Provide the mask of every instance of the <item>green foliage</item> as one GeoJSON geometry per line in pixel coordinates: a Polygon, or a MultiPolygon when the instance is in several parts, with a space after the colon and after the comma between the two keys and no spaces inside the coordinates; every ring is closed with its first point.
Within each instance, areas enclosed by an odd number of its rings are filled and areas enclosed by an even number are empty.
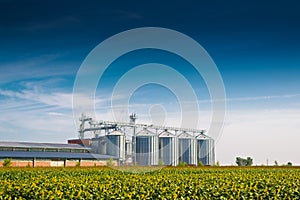
{"type": "Polygon", "coordinates": [[[114,161],[113,158],[110,158],[110,159],[106,161],[106,166],[111,167],[115,166],[114,165],[114,161]]]}
{"type": "Polygon", "coordinates": [[[163,161],[164,160],[159,160],[158,166],[159,165],[160,166],[164,166],[165,165],[163,161]]]}
{"type": "Polygon", "coordinates": [[[189,165],[185,162],[179,161],[178,165],[176,166],[183,167],[187,166],[189,165]]]}
{"type": "Polygon", "coordinates": [[[215,165],[216,166],[220,166],[220,162],[218,160],[215,165]]]}
{"type": "Polygon", "coordinates": [[[80,161],[76,162],[76,166],[75,164],[76,167],[80,167],[80,161]]]}
{"type": "Polygon", "coordinates": [[[252,166],[253,162],[253,159],[251,157],[247,157],[245,160],[245,158],[237,157],[236,160],[236,164],[239,166],[252,166]]]}
{"type": "Polygon", "coordinates": [[[3,167],[10,167],[11,165],[11,163],[12,159],[10,158],[6,158],[8,159],[5,159],[3,163],[3,167]]]}
{"type": "Polygon", "coordinates": [[[247,166],[252,166],[253,164],[253,159],[251,157],[247,157],[247,166]]]}
{"type": "Polygon", "coordinates": [[[288,162],[287,165],[288,166],[292,166],[292,162],[288,162]]]}
{"type": "Polygon", "coordinates": [[[108,168],[95,167],[93,168],[7,168],[0,168],[0,199],[104,199],[299,199],[300,178],[300,169],[292,167],[271,168],[247,167],[243,168],[227,167],[218,167],[200,168],[194,167],[178,168],[166,167],[161,170],[154,171],[147,173],[131,173],[115,170],[108,168]]]}
{"type": "Polygon", "coordinates": [[[278,166],[278,163],[276,159],[274,162],[274,166],[278,166]]]}
{"type": "Polygon", "coordinates": [[[200,160],[198,163],[198,166],[204,166],[204,165],[200,160]]]}
{"type": "Polygon", "coordinates": [[[183,166],[183,162],[181,161],[179,161],[177,166],[182,167],[183,166]]]}

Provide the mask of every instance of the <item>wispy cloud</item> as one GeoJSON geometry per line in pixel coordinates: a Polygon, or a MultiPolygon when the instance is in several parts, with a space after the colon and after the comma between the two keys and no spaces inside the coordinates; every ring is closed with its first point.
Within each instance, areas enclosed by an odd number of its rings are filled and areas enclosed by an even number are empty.
{"type": "Polygon", "coordinates": [[[278,95],[264,96],[250,97],[234,98],[229,98],[225,100],[227,101],[253,101],[262,100],[279,99],[284,99],[289,98],[300,97],[300,94],[286,94],[284,95],[278,95]]]}
{"type": "Polygon", "coordinates": [[[72,94],[64,93],[53,93],[47,94],[43,93],[39,93],[35,91],[26,90],[20,91],[22,92],[17,92],[9,90],[0,90],[0,95],[1,95],[12,98],[17,98],[25,100],[29,100],[38,103],[40,103],[51,106],[57,106],[63,108],[72,108],[72,94]]]}
{"type": "Polygon", "coordinates": [[[48,112],[48,115],[53,116],[65,116],[65,114],[60,112],[48,112]]]}
{"type": "Polygon", "coordinates": [[[224,101],[228,102],[247,101],[252,101],[267,100],[278,99],[282,99],[295,98],[300,97],[300,94],[285,94],[283,95],[276,95],[262,96],[248,97],[244,97],[228,98],[224,99],[208,100],[200,100],[197,102],[202,103],[210,103],[214,101],[224,101]]]}
{"type": "Polygon", "coordinates": [[[69,64],[64,65],[64,64],[55,64],[51,63],[65,54],[63,53],[57,53],[53,54],[46,54],[40,55],[33,57],[27,58],[23,58],[20,60],[16,60],[12,62],[6,62],[8,63],[3,62],[1,63],[0,74],[0,84],[2,84],[17,81],[26,80],[34,78],[41,78],[53,76],[66,75],[74,74],[76,73],[75,69],[71,69],[71,65],[69,64]]]}
{"type": "Polygon", "coordinates": [[[43,89],[37,88],[39,89],[28,89],[20,91],[6,90],[0,89],[0,108],[2,117],[0,119],[0,140],[27,141],[35,141],[64,142],[71,137],[77,137],[76,128],[74,122],[71,108],[72,108],[72,93],[54,92],[49,89],[47,94],[43,89]]]}
{"type": "Polygon", "coordinates": [[[70,15],[65,15],[55,18],[53,18],[41,21],[38,19],[34,20],[36,21],[31,21],[31,22],[17,28],[20,31],[32,32],[48,30],[62,28],[66,26],[67,25],[71,25],[81,23],[81,21],[79,17],[75,15],[71,14],[73,15],[68,14],[70,15]]]}

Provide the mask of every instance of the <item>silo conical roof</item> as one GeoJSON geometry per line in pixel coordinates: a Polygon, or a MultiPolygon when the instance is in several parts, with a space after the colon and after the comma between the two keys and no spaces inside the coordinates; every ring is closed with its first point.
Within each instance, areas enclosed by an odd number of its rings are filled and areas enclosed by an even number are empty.
{"type": "Polygon", "coordinates": [[[197,136],[196,139],[200,140],[213,139],[209,137],[209,136],[202,134],[201,134],[197,136]]]}
{"type": "Polygon", "coordinates": [[[155,133],[147,129],[144,129],[140,131],[135,135],[140,136],[155,136],[155,133]]]}
{"type": "Polygon", "coordinates": [[[176,137],[174,134],[166,130],[162,132],[159,134],[159,137],[176,137]]]}
{"type": "Polygon", "coordinates": [[[183,132],[177,136],[179,137],[177,138],[184,139],[194,139],[195,137],[189,133],[185,132],[183,132]]]}
{"type": "Polygon", "coordinates": [[[124,133],[120,130],[116,130],[109,132],[108,135],[124,135],[124,133]]]}

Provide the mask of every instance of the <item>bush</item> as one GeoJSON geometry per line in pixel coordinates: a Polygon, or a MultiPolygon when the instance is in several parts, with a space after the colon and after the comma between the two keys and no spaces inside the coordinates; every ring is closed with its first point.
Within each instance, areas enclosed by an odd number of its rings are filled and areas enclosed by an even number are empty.
{"type": "Polygon", "coordinates": [[[106,166],[111,167],[115,166],[114,165],[114,161],[113,158],[110,158],[110,159],[106,161],[106,166]]]}
{"type": "Polygon", "coordinates": [[[177,166],[182,167],[183,166],[183,162],[181,161],[179,161],[177,166]]]}
{"type": "Polygon", "coordinates": [[[11,163],[12,159],[10,158],[6,158],[8,159],[5,159],[3,163],[3,167],[10,167],[11,165],[11,163]]]}
{"type": "Polygon", "coordinates": [[[159,160],[158,166],[159,165],[160,166],[164,166],[165,165],[163,160],[159,160]]]}

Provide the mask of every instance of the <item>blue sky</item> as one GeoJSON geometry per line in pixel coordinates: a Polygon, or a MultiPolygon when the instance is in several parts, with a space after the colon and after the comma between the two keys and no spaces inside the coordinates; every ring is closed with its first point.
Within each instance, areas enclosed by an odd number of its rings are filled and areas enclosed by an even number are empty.
{"type": "MultiPolygon", "coordinates": [[[[88,1],[83,4],[79,1],[26,1],[0,0],[0,140],[15,141],[65,142],[69,138],[77,137],[72,111],[72,98],[73,84],[80,65],[92,49],[110,36],[129,29],[152,26],[173,29],[191,37],[204,47],[216,64],[223,78],[227,97],[227,114],[222,134],[217,143],[217,160],[225,164],[234,163],[236,156],[252,156],[256,164],[266,164],[267,158],[272,165],[276,159],[279,163],[293,162],[300,165],[299,151],[300,107],[300,4],[296,1],[251,1],[247,2],[233,1],[213,1],[209,2],[193,1],[166,1],[162,2],[156,1],[147,2],[133,1],[88,1]]],[[[143,50],[129,53],[115,61],[102,78],[96,93],[98,99],[96,107],[100,117],[110,119],[109,109],[110,103],[109,98],[116,82],[135,65],[151,62],[162,63],[171,66],[185,76],[190,82],[197,96],[200,110],[199,128],[208,128],[210,121],[210,96],[203,80],[185,61],[172,54],[156,50],[143,50]]],[[[165,121],[166,125],[178,123],[177,115],[180,110],[175,96],[167,89],[157,85],[147,85],[135,91],[130,101],[130,109],[136,111],[140,117],[140,122],[151,122],[150,107],[159,112],[166,111],[169,115],[165,121]]],[[[163,123],[153,118],[152,122],[163,123]]]]}

